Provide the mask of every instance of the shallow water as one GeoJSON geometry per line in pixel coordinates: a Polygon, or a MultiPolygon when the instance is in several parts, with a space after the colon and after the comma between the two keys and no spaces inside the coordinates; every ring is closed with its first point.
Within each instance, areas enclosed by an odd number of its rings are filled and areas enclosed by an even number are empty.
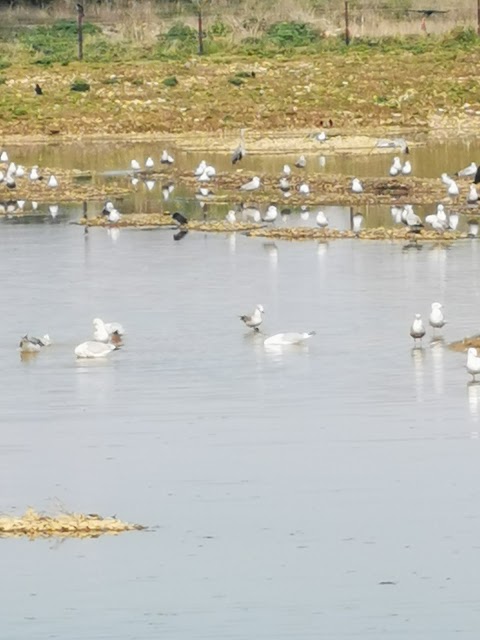
{"type": "MultiPolygon", "coordinates": [[[[115,206],[123,213],[158,213],[178,210],[193,219],[223,220],[229,209],[238,209],[243,198],[235,191],[225,192],[217,189],[214,180],[210,185],[216,198],[204,200],[205,208],[195,194],[196,189],[177,182],[170,194],[164,188],[172,182],[168,177],[150,181],[140,179],[136,185],[132,186],[129,168],[131,159],[135,158],[142,163],[149,155],[153,156],[157,168],[169,172],[159,161],[162,149],[166,147],[174,155],[176,168],[182,171],[193,171],[203,157],[220,171],[256,171],[259,175],[281,173],[284,162],[294,165],[297,155],[247,155],[241,166],[232,168],[229,155],[219,154],[190,153],[176,148],[174,143],[154,142],[148,143],[114,143],[27,145],[9,147],[10,158],[28,167],[37,164],[41,167],[58,167],[101,172],[92,179],[97,184],[108,180],[113,176],[132,191],[129,195],[115,199],[115,206]]],[[[422,177],[438,177],[444,171],[452,174],[480,157],[480,138],[452,138],[426,144],[420,139],[412,145],[409,157],[413,167],[413,174],[422,177]]],[[[310,175],[317,172],[360,176],[387,176],[393,157],[399,151],[378,155],[357,154],[322,156],[322,144],[318,144],[318,154],[309,154],[305,172],[295,169],[296,173],[304,175],[307,183],[310,175]]],[[[352,227],[352,216],[359,211],[364,217],[364,228],[394,226],[389,206],[369,205],[356,206],[352,200],[352,207],[331,205],[321,207],[328,217],[330,228],[347,229],[352,227]]],[[[310,213],[303,215],[299,206],[291,206],[288,199],[279,194],[278,209],[291,209],[291,214],[276,221],[275,226],[315,226],[318,207],[310,207],[310,213]]],[[[56,204],[53,190],[50,203],[40,203],[38,211],[32,215],[9,218],[15,223],[50,222],[49,205],[56,204]]],[[[60,204],[55,218],[74,221],[80,218],[83,212],[81,203],[60,204]]],[[[104,205],[100,201],[88,203],[88,215],[98,215],[104,205]]],[[[430,205],[416,206],[415,211],[422,216],[434,212],[434,202],[430,205]]],[[[466,231],[466,220],[462,217],[458,230],[466,231]]],[[[267,205],[258,206],[263,216],[267,205]]],[[[255,205],[255,194],[247,204],[255,205]]],[[[25,211],[30,211],[31,204],[26,202],[25,211]]],[[[238,214],[237,220],[246,219],[238,214]]]]}
{"type": "Polygon", "coordinates": [[[152,530],[93,540],[1,540],[0,557],[3,570],[2,627],[6,639],[110,639],[220,637],[377,639],[477,638],[480,619],[477,603],[475,566],[478,554],[478,459],[480,452],[480,385],[468,385],[464,355],[447,351],[441,341],[413,351],[408,329],[415,311],[426,315],[433,299],[445,303],[448,323],[443,334],[447,342],[478,331],[480,244],[472,239],[446,248],[427,244],[420,250],[406,251],[400,243],[345,241],[325,243],[273,243],[237,235],[190,233],[180,242],[172,241],[172,231],[123,229],[113,235],[104,230],[60,224],[1,226],[0,255],[4,312],[0,337],[1,510],[19,513],[27,506],[97,512],[148,525],[152,530]],[[124,347],[103,362],[75,362],[73,346],[90,337],[92,317],[122,321],[128,332],[124,347]],[[237,317],[259,301],[266,307],[264,333],[288,330],[317,330],[307,347],[265,352],[262,335],[247,333],[237,317]],[[49,333],[56,344],[24,362],[15,347],[24,332],[49,333]]]}

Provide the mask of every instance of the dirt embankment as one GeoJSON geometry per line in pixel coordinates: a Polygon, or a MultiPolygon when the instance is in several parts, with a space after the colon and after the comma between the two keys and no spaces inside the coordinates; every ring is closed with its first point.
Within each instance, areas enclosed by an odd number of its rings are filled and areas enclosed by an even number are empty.
{"type": "MultiPolygon", "coordinates": [[[[375,131],[379,135],[394,131],[437,131],[448,128],[458,131],[477,131],[480,123],[480,84],[472,72],[480,61],[480,48],[466,51],[445,52],[440,47],[438,51],[415,55],[409,51],[328,53],[290,58],[282,56],[265,60],[242,58],[194,58],[186,62],[165,61],[129,63],[55,65],[48,67],[13,65],[1,71],[0,134],[5,142],[16,138],[27,140],[97,138],[147,138],[182,134],[190,146],[207,144],[209,149],[222,147],[222,136],[227,136],[229,149],[232,137],[244,126],[255,132],[271,132],[257,141],[257,146],[280,152],[284,150],[273,132],[318,131],[325,127],[332,132],[353,135],[375,131]],[[88,84],[90,90],[76,91],[71,89],[79,79],[88,84]],[[217,136],[196,139],[196,134],[217,132],[217,136]],[[36,95],[34,88],[37,83],[42,87],[43,95],[36,95]],[[174,87],[163,81],[176,77],[174,87]]],[[[306,144],[304,135],[295,148],[304,149],[306,144]]]]}

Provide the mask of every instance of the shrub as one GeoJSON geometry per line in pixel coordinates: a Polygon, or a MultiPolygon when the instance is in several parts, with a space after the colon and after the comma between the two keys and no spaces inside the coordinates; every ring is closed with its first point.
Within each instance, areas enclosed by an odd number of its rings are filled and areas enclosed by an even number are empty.
{"type": "Polygon", "coordinates": [[[280,22],[271,25],[268,29],[266,34],[268,39],[281,47],[294,47],[305,46],[312,43],[319,38],[319,35],[312,26],[306,23],[296,22],[280,22]]]}
{"type": "Polygon", "coordinates": [[[85,81],[80,79],[75,79],[70,88],[73,91],[81,92],[85,92],[90,90],[90,84],[85,81]]]}
{"type": "Polygon", "coordinates": [[[173,87],[178,85],[178,81],[176,77],[175,76],[172,76],[168,77],[163,80],[163,84],[168,87],[173,87]]]}

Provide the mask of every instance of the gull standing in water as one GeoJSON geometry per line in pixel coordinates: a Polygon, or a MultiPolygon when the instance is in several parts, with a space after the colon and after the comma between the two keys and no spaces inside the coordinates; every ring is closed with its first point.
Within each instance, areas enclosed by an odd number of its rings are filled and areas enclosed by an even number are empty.
{"type": "Polygon", "coordinates": [[[231,160],[233,165],[242,160],[246,154],[244,135],[246,130],[243,127],[240,131],[240,142],[239,144],[232,154],[231,160]]]}
{"type": "Polygon", "coordinates": [[[402,174],[405,175],[410,175],[412,171],[411,163],[408,161],[406,161],[403,166],[402,169],[402,174]]]}
{"type": "Polygon", "coordinates": [[[115,224],[119,222],[121,218],[121,214],[114,207],[108,214],[108,221],[113,224],[115,224]]]}
{"type": "Polygon", "coordinates": [[[282,333],[276,334],[265,339],[264,344],[266,346],[286,346],[291,345],[300,344],[304,342],[316,334],[315,330],[310,332],[304,332],[300,333],[292,332],[282,333]]]}
{"type": "Polygon", "coordinates": [[[467,359],[466,368],[469,374],[472,375],[472,380],[476,383],[476,375],[480,374],[480,359],[477,354],[477,349],[472,347],[467,350],[467,359]]]}
{"type": "Polygon", "coordinates": [[[429,318],[429,324],[433,329],[435,334],[435,329],[440,329],[446,324],[442,310],[442,304],[437,302],[433,302],[431,306],[431,312],[429,318]]]}
{"type": "Polygon", "coordinates": [[[261,304],[257,304],[254,311],[251,315],[243,315],[239,317],[244,323],[247,327],[252,328],[257,332],[259,331],[259,327],[263,321],[264,308],[261,304]]]}
{"type": "Polygon", "coordinates": [[[425,329],[420,314],[415,314],[415,317],[410,329],[410,335],[414,340],[414,344],[416,344],[418,338],[421,341],[425,334],[425,329]]]}
{"type": "Polygon", "coordinates": [[[106,343],[94,341],[87,341],[80,344],[75,348],[74,352],[77,358],[98,358],[106,356],[118,348],[116,345],[110,343],[106,343]]]}
{"type": "Polygon", "coordinates": [[[236,222],[236,216],[235,211],[231,210],[229,210],[226,216],[226,221],[231,224],[237,223],[236,222]]]}
{"type": "Polygon", "coordinates": [[[260,186],[261,182],[259,177],[255,176],[252,180],[247,183],[243,184],[240,188],[241,190],[248,191],[252,191],[258,189],[260,186]]]}

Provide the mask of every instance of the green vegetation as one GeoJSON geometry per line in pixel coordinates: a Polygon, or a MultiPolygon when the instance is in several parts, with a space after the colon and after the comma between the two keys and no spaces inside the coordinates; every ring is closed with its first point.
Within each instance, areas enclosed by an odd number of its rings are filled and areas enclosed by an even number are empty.
{"type": "Polygon", "coordinates": [[[176,77],[174,76],[169,76],[163,80],[163,85],[167,86],[168,87],[174,87],[178,85],[178,81],[176,77]]]}
{"type": "Polygon", "coordinates": [[[81,92],[85,92],[90,90],[90,84],[83,80],[79,79],[75,79],[71,85],[70,90],[71,88],[71,91],[81,92]]]}

